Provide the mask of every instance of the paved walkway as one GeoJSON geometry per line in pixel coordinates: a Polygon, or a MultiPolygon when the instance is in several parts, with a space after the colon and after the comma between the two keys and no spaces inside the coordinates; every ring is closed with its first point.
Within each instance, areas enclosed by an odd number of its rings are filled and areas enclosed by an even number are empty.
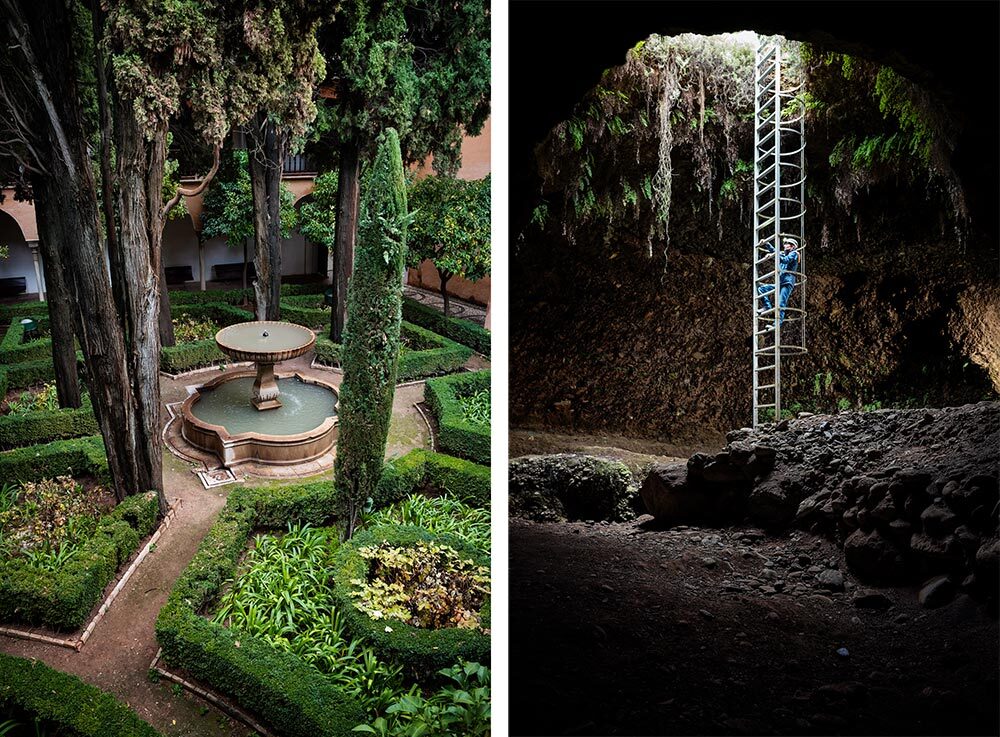
{"type": "MultiPolygon", "coordinates": [[[[485,325],[486,308],[476,304],[451,297],[449,301],[449,316],[468,320],[481,326],[485,325]]],[[[438,292],[407,285],[404,289],[404,296],[443,312],[443,300],[438,292]]]]}
{"type": "MultiPolygon", "coordinates": [[[[188,563],[224,505],[232,485],[205,490],[190,464],[164,451],[164,482],[168,497],[176,508],[176,517],[160,539],[154,551],[142,562],[80,653],[57,646],[0,636],[0,651],[22,657],[38,659],[59,670],[73,674],[117,696],[162,733],[171,737],[234,737],[247,734],[247,728],[232,721],[222,713],[166,682],[152,683],[148,678],[148,668],[158,649],[154,633],[154,622],[174,583],[188,563]]],[[[413,405],[423,399],[423,383],[397,389],[386,457],[398,456],[415,447],[428,447],[428,430],[413,405]]],[[[162,378],[161,383],[163,403],[177,402],[187,396],[186,387],[218,373],[218,368],[209,370],[177,379],[162,378]]],[[[324,372],[339,385],[339,372],[324,372]]],[[[170,415],[163,407],[162,414],[165,421],[170,415]]],[[[329,472],[312,478],[330,478],[329,472]]],[[[307,367],[311,354],[301,360],[307,367]]]]}

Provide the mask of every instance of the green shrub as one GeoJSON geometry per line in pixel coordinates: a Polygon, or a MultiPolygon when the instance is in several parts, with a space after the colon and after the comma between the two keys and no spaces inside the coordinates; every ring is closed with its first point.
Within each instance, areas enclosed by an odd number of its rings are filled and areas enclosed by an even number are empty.
{"type": "Polygon", "coordinates": [[[242,322],[252,321],[254,317],[252,312],[221,301],[191,304],[183,304],[171,307],[171,314],[173,318],[185,317],[197,320],[209,321],[223,327],[242,322]]]}
{"type": "Polygon", "coordinates": [[[491,332],[482,327],[467,320],[445,316],[440,311],[411,299],[403,299],[403,318],[409,322],[423,327],[473,349],[480,354],[489,357],[491,350],[491,332]]]}
{"type": "Polygon", "coordinates": [[[128,497],[100,520],[93,534],[76,547],[76,552],[55,570],[41,570],[24,558],[9,559],[0,563],[0,620],[44,625],[57,629],[74,630],[82,625],[120,566],[129,559],[143,537],[151,533],[158,516],[158,503],[155,491],[128,497]]]}
{"type": "Polygon", "coordinates": [[[160,361],[160,369],[165,372],[175,374],[194,369],[209,366],[230,360],[219,350],[214,338],[210,339],[161,348],[160,361]]]}
{"type": "Polygon", "coordinates": [[[304,326],[314,330],[322,331],[328,328],[330,320],[330,308],[323,306],[323,298],[321,294],[310,294],[305,295],[282,297],[281,302],[281,316],[283,320],[304,326]]]}
{"type": "Polygon", "coordinates": [[[415,449],[403,456],[392,460],[384,466],[374,501],[374,508],[378,509],[400,501],[415,492],[425,492],[433,495],[446,494],[469,506],[490,509],[490,468],[466,460],[422,449],[415,449]]]}
{"type": "MultiPolygon", "coordinates": [[[[401,334],[407,341],[417,345],[429,347],[419,350],[411,350],[405,347],[400,348],[397,382],[407,381],[458,371],[473,353],[470,349],[421,327],[404,322],[401,326],[401,334]]],[[[324,336],[318,336],[316,343],[316,359],[326,365],[339,366],[342,353],[342,346],[331,341],[324,336]]]]}
{"type": "Polygon", "coordinates": [[[490,464],[490,426],[471,422],[467,419],[463,407],[462,398],[490,388],[490,371],[486,370],[427,380],[425,391],[425,400],[438,422],[438,444],[441,449],[451,454],[483,464],[490,464]]]}
{"type": "Polygon", "coordinates": [[[62,409],[35,411],[12,415],[0,416],[0,449],[6,449],[56,440],[95,435],[100,431],[88,395],[84,393],[82,407],[75,409],[62,409]]]}
{"type": "Polygon", "coordinates": [[[363,548],[387,542],[396,547],[411,547],[421,542],[434,542],[451,547],[478,565],[489,566],[489,557],[457,538],[447,535],[435,536],[420,528],[409,526],[384,526],[360,531],[347,543],[343,544],[334,559],[335,601],[348,631],[357,638],[365,640],[381,657],[403,667],[405,673],[419,681],[431,680],[442,669],[450,666],[460,659],[489,663],[490,639],[488,634],[490,607],[488,597],[479,612],[484,630],[455,627],[434,630],[415,627],[397,620],[373,619],[357,607],[358,581],[367,581],[369,564],[359,551],[363,548]]]}
{"type": "Polygon", "coordinates": [[[12,709],[25,712],[47,723],[57,726],[60,734],[71,734],[77,737],[158,737],[159,733],[111,695],[84,682],[74,676],[54,670],[40,662],[0,654],[0,711],[12,709]]]}
{"type": "MultiPolygon", "coordinates": [[[[42,359],[22,362],[6,366],[0,367],[0,396],[5,395],[8,390],[22,388],[53,380],[55,376],[53,360],[49,357],[42,359]]],[[[78,362],[82,361],[82,357],[78,352],[78,362]]]]}
{"type": "Polygon", "coordinates": [[[336,502],[329,482],[253,488],[239,487],[230,494],[226,505],[172,591],[156,622],[156,635],[166,661],[184,670],[237,702],[286,735],[343,737],[365,718],[360,706],[299,657],[253,636],[238,634],[200,615],[218,598],[224,582],[235,577],[237,563],[254,528],[284,527],[285,519],[321,523],[328,519],[336,502]]]}
{"type": "Polygon", "coordinates": [[[64,475],[78,477],[87,475],[106,480],[109,474],[108,466],[102,438],[98,436],[89,436],[74,439],[54,441],[0,452],[0,479],[19,482],[32,481],[64,475]]]}

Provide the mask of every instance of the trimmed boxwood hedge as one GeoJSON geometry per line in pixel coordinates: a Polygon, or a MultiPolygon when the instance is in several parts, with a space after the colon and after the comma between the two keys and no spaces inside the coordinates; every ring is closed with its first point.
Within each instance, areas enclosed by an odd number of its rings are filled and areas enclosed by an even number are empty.
{"type": "Polygon", "coordinates": [[[322,294],[309,294],[294,296],[283,296],[281,300],[281,319],[301,325],[317,331],[328,331],[330,322],[330,309],[322,307],[323,301],[322,294]]]}
{"type": "Polygon", "coordinates": [[[286,486],[240,487],[231,492],[227,504],[187,568],[176,583],[156,622],[156,635],[166,662],[180,667],[259,716],[283,734],[299,737],[315,736],[348,737],[355,726],[366,721],[361,706],[328,681],[323,674],[294,655],[256,638],[232,631],[201,616],[201,612],[217,598],[224,581],[235,576],[237,562],[255,528],[282,528],[290,521],[322,522],[332,516],[336,505],[332,485],[328,481],[286,486]]]}
{"type": "MultiPolygon", "coordinates": [[[[237,305],[247,302],[253,302],[254,298],[253,288],[248,289],[195,291],[177,290],[169,292],[171,307],[178,305],[202,304],[216,302],[237,305]]],[[[322,294],[329,286],[322,283],[312,283],[308,284],[281,284],[281,297],[317,294],[322,294]]]]}
{"type": "Polygon", "coordinates": [[[222,327],[238,323],[250,321],[254,319],[253,313],[249,311],[224,302],[211,302],[207,303],[185,304],[171,307],[171,317],[188,316],[199,319],[208,319],[222,327]]]}
{"type": "Polygon", "coordinates": [[[489,357],[491,349],[491,332],[482,327],[469,321],[457,318],[446,317],[440,311],[411,299],[403,298],[403,318],[409,322],[416,324],[449,338],[473,349],[484,356],[489,357]]]}
{"type": "MultiPolygon", "coordinates": [[[[403,321],[400,332],[411,341],[428,348],[420,350],[401,349],[397,373],[397,381],[401,382],[458,371],[473,353],[470,349],[431,331],[403,321]]],[[[317,360],[325,365],[339,366],[342,348],[340,344],[334,343],[324,336],[318,336],[315,347],[317,360]]]]}
{"type": "Polygon", "coordinates": [[[33,567],[23,557],[0,561],[0,620],[44,625],[61,630],[75,630],[81,626],[120,566],[135,552],[140,540],[153,532],[158,516],[158,503],[155,491],[128,497],[100,520],[97,529],[57,571],[46,571],[33,567]]]}
{"type": "Polygon", "coordinates": [[[486,509],[490,509],[490,469],[476,463],[423,449],[416,449],[386,464],[377,488],[377,498],[373,500],[376,509],[398,502],[415,492],[426,492],[437,495],[447,493],[468,505],[486,509]]]}
{"type": "MultiPolygon", "coordinates": [[[[0,364],[5,365],[48,358],[52,356],[52,338],[42,338],[23,344],[24,328],[20,322],[21,317],[12,320],[3,338],[0,342],[0,364]]],[[[48,327],[48,314],[37,319],[38,328],[43,329],[48,327]]]]}
{"type": "Polygon", "coordinates": [[[35,481],[45,478],[53,478],[60,475],[93,476],[104,481],[110,476],[102,438],[98,435],[81,438],[62,440],[4,451],[0,451],[0,479],[6,482],[16,482],[35,481]]]}
{"type": "Polygon", "coordinates": [[[448,453],[486,465],[490,465],[490,447],[491,437],[490,428],[468,422],[464,417],[460,399],[481,390],[490,388],[490,371],[486,370],[427,380],[425,391],[425,400],[438,422],[438,446],[448,453]]]}
{"type": "MultiPolygon", "coordinates": [[[[339,549],[334,558],[334,598],[347,630],[356,638],[362,638],[385,659],[401,665],[408,674],[419,680],[429,679],[440,670],[451,666],[459,659],[488,664],[490,660],[490,636],[482,631],[465,628],[428,629],[415,627],[397,620],[374,620],[355,606],[355,599],[350,593],[357,588],[349,581],[367,578],[368,562],[357,552],[360,548],[385,542],[402,547],[410,547],[421,541],[433,541],[453,548],[479,565],[489,566],[490,558],[460,539],[449,535],[432,535],[422,528],[406,525],[390,525],[361,531],[339,549]]],[[[488,596],[481,611],[483,626],[488,629],[490,620],[490,605],[488,596]]]]}
{"type": "Polygon", "coordinates": [[[100,432],[92,407],[89,396],[84,393],[82,406],[77,409],[68,409],[46,410],[14,415],[0,416],[0,449],[7,449],[32,444],[44,443],[53,440],[95,435],[100,432]]]}
{"type": "Polygon", "coordinates": [[[175,374],[201,367],[206,367],[231,360],[219,350],[213,336],[213,338],[161,348],[160,361],[160,370],[168,373],[175,374]]]}
{"type": "Polygon", "coordinates": [[[108,693],[86,683],[76,677],[53,669],[40,662],[14,657],[0,653],[0,712],[7,710],[23,711],[47,723],[54,724],[81,737],[160,737],[156,730],[108,693]]]}

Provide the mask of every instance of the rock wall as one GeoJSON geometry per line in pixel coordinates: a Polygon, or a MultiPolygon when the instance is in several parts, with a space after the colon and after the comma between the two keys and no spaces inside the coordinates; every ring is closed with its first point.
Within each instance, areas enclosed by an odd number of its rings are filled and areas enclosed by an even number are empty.
{"type": "MultiPolygon", "coordinates": [[[[583,432],[602,431],[681,442],[721,433],[750,421],[750,265],[691,253],[671,253],[666,269],[611,247],[606,263],[568,258],[546,270],[552,278],[531,284],[531,294],[518,298],[519,284],[512,282],[511,335],[511,424],[583,432]]],[[[1000,386],[1000,292],[942,275],[855,273],[815,276],[806,284],[809,354],[786,360],[782,368],[784,405],[795,410],[832,410],[840,400],[853,407],[876,402],[913,406],[961,404],[992,397],[1000,386]]]]}

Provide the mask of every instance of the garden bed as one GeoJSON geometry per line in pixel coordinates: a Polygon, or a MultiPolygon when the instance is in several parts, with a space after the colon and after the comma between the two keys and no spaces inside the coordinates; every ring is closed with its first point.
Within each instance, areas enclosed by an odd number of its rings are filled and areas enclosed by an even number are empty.
{"type": "Polygon", "coordinates": [[[128,497],[115,506],[106,489],[92,484],[84,485],[67,476],[0,487],[0,621],[45,626],[58,630],[72,631],[83,625],[117,571],[138,549],[140,540],[153,532],[159,511],[156,494],[152,492],[128,497]]]}
{"type": "Polygon", "coordinates": [[[85,683],[76,677],[53,669],[39,662],[0,654],[0,733],[4,733],[4,724],[8,720],[15,722],[23,731],[10,734],[59,735],[71,735],[75,737],[158,737],[159,733],[132,711],[109,694],[85,683]]]}
{"type": "MultiPolygon", "coordinates": [[[[438,334],[403,321],[401,328],[401,337],[403,345],[400,351],[397,373],[397,382],[401,382],[459,371],[472,354],[472,350],[438,334]]],[[[326,366],[340,366],[342,346],[320,335],[316,342],[316,361],[326,366]]]]}
{"type": "Polygon", "coordinates": [[[490,464],[490,450],[491,438],[489,416],[490,371],[486,370],[428,380],[425,390],[425,401],[437,421],[438,429],[438,446],[442,451],[486,465],[490,464]]]}
{"type": "Polygon", "coordinates": [[[102,438],[98,436],[87,436],[73,439],[54,441],[0,452],[0,478],[7,482],[26,482],[70,474],[79,478],[89,476],[99,480],[105,480],[109,477],[108,465],[102,438]]]}
{"type": "MultiPolygon", "coordinates": [[[[337,549],[338,531],[301,525],[323,525],[332,520],[338,502],[328,481],[305,484],[235,489],[196,555],[177,582],[157,621],[156,630],[165,661],[216,690],[287,735],[346,735],[359,725],[403,717],[386,714],[387,705],[406,696],[414,709],[443,714],[445,708],[488,710],[488,670],[475,664],[450,671],[449,677],[476,697],[473,704],[453,704],[443,691],[425,696],[415,684],[406,693],[400,680],[401,666],[383,659],[346,629],[346,612],[334,613],[335,587],[329,586],[329,574],[337,549]],[[268,586],[278,561],[285,561],[291,602],[303,609],[286,609],[280,587],[268,586]],[[254,531],[265,531],[253,551],[240,560],[254,531]]],[[[387,464],[379,502],[396,501],[427,485],[435,466],[447,467],[446,479],[471,497],[488,499],[489,477],[471,463],[452,467],[436,454],[416,451],[387,464]]],[[[488,634],[477,633],[484,646],[470,651],[489,659],[488,634]]],[[[456,539],[455,545],[487,562],[470,543],[456,539]]],[[[459,653],[441,653],[441,662],[453,666],[459,653]]],[[[477,532],[482,539],[482,517],[477,532]]],[[[440,494],[446,489],[427,490],[440,494]]]]}

